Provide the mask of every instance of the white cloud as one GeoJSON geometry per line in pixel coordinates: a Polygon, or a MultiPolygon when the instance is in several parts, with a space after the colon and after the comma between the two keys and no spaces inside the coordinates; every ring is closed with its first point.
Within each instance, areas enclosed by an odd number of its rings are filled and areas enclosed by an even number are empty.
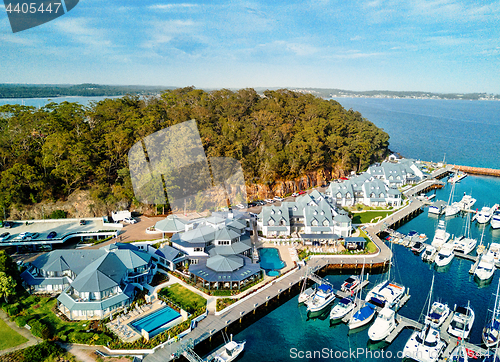
{"type": "Polygon", "coordinates": [[[80,18],[73,18],[61,18],[54,22],[53,25],[57,31],[70,38],[75,43],[78,45],[82,45],[92,49],[100,49],[101,51],[106,50],[113,46],[112,42],[105,37],[107,37],[106,30],[94,27],[92,25],[90,19],[80,18]]]}
{"type": "Polygon", "coordinates": [[[14,34],[10,33],[12,34],[0,34],[0,43],[9,43],[17,45],[26,46],[32,46],[37,43],[34,40],[24,37],[20,34],[14,34]]]}
{"type": "Polygon", "coordinates": [[[178,9],[184,9],[193,8],[198,6],[197,4],[181,3],[177,3],[179,4],[157,4],[148,6],[149,9],[154,10],[166,11],[178,9]]]}
{"type": "Polygon", "coordinates": [[[153,48],[159,45],[167,44],[177,37],[186,35],[191,36],[195,35],[195,29],[199,24],[191,20],[184,20],[176,19],[178,20],[160,21],[155,21],[151,23],[151,28],[148,32],[149,40],[143,43],[143,47],[148,48],[153,48]]]}

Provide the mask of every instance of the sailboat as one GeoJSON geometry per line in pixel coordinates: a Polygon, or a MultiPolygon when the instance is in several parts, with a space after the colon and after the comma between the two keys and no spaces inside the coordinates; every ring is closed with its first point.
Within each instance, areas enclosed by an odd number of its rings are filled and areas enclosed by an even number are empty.
{"type": "Polygon", "coordinates": [[[452,189],[449,197],[448,204],[445,209],[445,216],[451,216],[455,215],[461,211],[460,202],[453,202],[454,193],[455,187],[455,183],[452,184],[452,189]]]}
{"type": "MultiPolygon", "coordinates": [[[[374,305],[370,303],[365,303],[359,302],[358,307],[351,317],[348,323],[349,329],[355,329],[367,324],[372,320],[376,313],[376,309],[374,305]]],[[[358,292],[360,298],[363,290],[359,287],[358,292]]],[[[364,271],[364,262],[363,264],[362,274],[364,271]]]]}
{"type": "Polygon", "coordinates": [[[301,293],[299,294],[298,301],[299,304],[308,302],[314,295],[316,291],[315,288],[311,287],[306,289],[307,281],[307,270],[306,270],[301,290],[301,293]]]}
{"type": "MultiPolygon", "coordinates": [[[[426,318],[424,328],[420,331],[414,331],[405,345],[403,352],[403,356],[413,359],[419,362],[433,362],[437,361],[439,356],[444,349],[446,345],[440,338],[440,334],[439,329],[432,326],[429,319],[426,318]]],[[[434,276],[433,276],[428,302],[427,317],[432,315],[430,307],[431,303],[434,281],[434,276]]]]}
{"type": "Polygon", "coordinates": [[[494,311],[493,309],[491,320],[485,328],[483,329],[482,336],[483,343],[489,348],[497,345],[499,341],[500,337],[500,312],[498,302],[499,304],[499,297],[500,281],[499,279],[495,300],[494,311]]]}
{"type": "Polygon", "coordinates": [[[464,234],[461,236],[453,240],[453,246],[454,250],[467,254],[471,252],[476,246],[477,240],[470,237],[470,213],[468,213],[464,224],[464,234]]]}

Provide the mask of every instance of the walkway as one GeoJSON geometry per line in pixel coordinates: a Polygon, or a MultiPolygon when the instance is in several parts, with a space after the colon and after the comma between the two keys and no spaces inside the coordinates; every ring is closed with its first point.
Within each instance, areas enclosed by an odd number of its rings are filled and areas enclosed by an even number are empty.
{"type": "Polygon", "coordinates": [[[23,349],[42,342],[42,339],[33,336],[30,331],[24,328],[21,328],[16,325],[16,323],[12,322],[7,314],[2,310],[0,310],[0,316],[3,320],[10,328],[24,337],[28,339],[28,341],[24,343],[17,346],[5,349],[0,351],[0,355],[7,354],[14,351],[23,349]]]}

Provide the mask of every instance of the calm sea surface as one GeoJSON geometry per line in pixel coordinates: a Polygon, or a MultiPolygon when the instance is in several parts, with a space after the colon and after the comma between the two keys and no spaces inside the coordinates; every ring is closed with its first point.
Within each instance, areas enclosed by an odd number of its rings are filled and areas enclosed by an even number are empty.
{"type": "MultiPolygon", "coordinates": [[[[389,133],[391,149],[407,157],[425,160],[442,160],[446,152],[446,162],[467,165],[500,168],[499,148],[500,144],[500,102],[343,98],[338,101],[347,109],[352,108],[389,133]]],[[[305,306],[298,306],[296,296],[234,336],[235,340],[247,340],[246,349],[240,361],[306,361],[327,360],[320,358],[292,358],[291,348],[297,351],[320,351],[324,348],[335,351],[364,351],[356,357],[338,358],[339,361],[373,361],[377,355],[365,355],[365,349],[374,352],[384,350],[394,356],[383,360],[398,361],[397,353],[402,350],[412,331],[405,329],[391,345],[369,343],[366,329],[351,333],[345,324],[331,325],[329,319],[315,318],[309,320],[305,306]]],[[[404,284],[410,291],[411,297],[407,305],[400,310],[401,315],[416,319],[420,317],[430,287],[432,275],[435,275],[434,296],[453,308],[454,304],[465,304],[469,301],[476,314],[470,341],[477,344],[481,343],[481,331],[485,323],[487,310],[492,305],[500,271],[496,271],[492,281],[480,286],[468,273],[472,262],[455,258],[447,269],[435,270],[433,266],[422,262],[420,258],[402,246],[394,245],[395,260],[391,273],[396,281],[404,284]]],[[[500,202],[500,178],[469,176],[456,185],[455,200],[459,200],[465,191],[477,199],[474,209],[500,202]]],[[[415,230],[432,238],[438,219],[426,211],[398,229],[404,233],[415,230]]],[[[482,226],[472,223],[472,236],[479,239],[484,228],[484,243],[500,242],[500,230],[492,230],[490,226],[482,226]]],[[[452,234],[461,235],[465,219],[460,215],[447,220],[447,230],[452,234]]],[[[451,188],[448,184],[444,189],[436,191],[436,198],[447,201],[451,188]]],[[[339,286],[346,276],[337,275],[326,276],[334,285],[339,286]]],[[[380,282],[385,275],[370,275],[369,280],[373,283],[380,282]]],[[[87,105],[89,98],[67,98],[58,100],[78,101],[87,105]]],[[[25,104],[42,106],[46,103],[37,104],[24,100],[25,104]]],[[[91,100],[99,100],[105,97],[97,97],[91,100]]],[[[0,99],[0,104],[9,103],[0,99]]]]}

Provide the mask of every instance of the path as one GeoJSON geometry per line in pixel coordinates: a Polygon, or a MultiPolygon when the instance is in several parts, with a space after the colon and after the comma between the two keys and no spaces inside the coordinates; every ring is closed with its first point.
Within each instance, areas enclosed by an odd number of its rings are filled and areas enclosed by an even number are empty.
{"type": "Polygon", "coordinates": [[[0,355],[4,355],[17,350],[23,349],[42,342],[42,339],[33,336],[27,329],[18,327],[16,323],[12,322],[7,314],[2,310],[0,310],[0,316],[7,325],[16,332],[29,340],[24,343],[17,346],[5,349],[0,351],[0,355]]]}

